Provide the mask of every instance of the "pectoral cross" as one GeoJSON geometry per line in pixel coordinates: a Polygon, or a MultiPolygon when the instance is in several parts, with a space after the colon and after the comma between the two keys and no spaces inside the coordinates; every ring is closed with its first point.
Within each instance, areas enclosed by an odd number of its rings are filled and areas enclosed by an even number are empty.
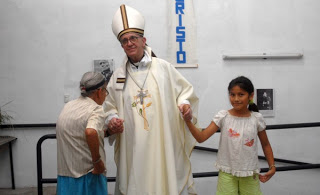
{"type": "Polygon", "coordinates": [[[139,92],[137,96],[139,99],[140,97],[140,104],[143,105],[144,97],[145,99],[148,95],[147,96],[148,91],[146,89],[145,92],[142,88],[140,91],[137,92],[139,92]]]}
{"type": "Polygon", "coordinates": [[[153,103],[149,102],[146,106],[144,103],[144,98],[150,98],[151,96],[152,95],[148,94],[148,90],[144,90],[142,88],[139,92],[138,90],[138,95],[134,97],[140,99],[140,103],[142,107],[143,108],[139,110],[141,116],[143,117],[144,121],[144,129],[147,130],[148,130],[148,122],[146,117],[146,113],[145,109],[151,105],[153,103]]]}

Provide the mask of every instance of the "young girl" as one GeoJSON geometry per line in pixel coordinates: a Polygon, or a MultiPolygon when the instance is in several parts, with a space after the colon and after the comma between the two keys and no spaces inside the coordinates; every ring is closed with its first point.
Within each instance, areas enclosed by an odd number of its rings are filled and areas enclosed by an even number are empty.
{"type": "MultiPolygon", "coordinates": [[[[210,125],[204,131],[199,131],[187,117],[183,117],[192,134],[199,143],[203,142],[215,133],[219,128],[221,132],[219,148],[217,161],[215,165],[219,169],[219,173],[217,189],[217,195],[226,194],[236,194],[257,195],[262,194],[259,181],[266,182],[275,174],[276,170],[272,149],[265,130],[266,126],[265,122],[257,107],[253,102],[254,92],[254,87],[250,80],[243,75],[232,80],[229,84],[228,89],[230,102],[233,108],[229,110],[222,110],[215,115],[210,125]],[[269,171],[263,175],[259,174],[258,149],[258,136],[261,143],[264,153],[269,165],[269,171]]],[[[185,108],[185,112],[181,109],[185,115],[191,110],[185,108]]]]}

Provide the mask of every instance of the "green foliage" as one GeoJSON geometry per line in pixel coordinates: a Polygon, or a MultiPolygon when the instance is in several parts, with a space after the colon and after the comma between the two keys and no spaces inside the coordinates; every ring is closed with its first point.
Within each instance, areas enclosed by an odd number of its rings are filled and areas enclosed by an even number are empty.
{"type": "Polygon", "coordinates": [[[7,112],[2,109],[4,106],[12,102],[12,101],[9,102],[1,106],[0,107],[0,125],[9,123],[9,122],[14,118],[7,113],[7,112]]]}

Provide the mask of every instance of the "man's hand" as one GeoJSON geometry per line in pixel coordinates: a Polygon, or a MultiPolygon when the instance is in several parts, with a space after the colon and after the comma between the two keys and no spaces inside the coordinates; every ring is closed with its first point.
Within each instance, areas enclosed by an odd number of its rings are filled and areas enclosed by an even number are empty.
{"type": "Polygon", "coordinates": [[[122,119],[117,118],[115,117],[114,119],[113,117],[107,126],[108,126],[108,131],[110,135],[112,135],[118,133],[122,133],[124,129],[123,124],[124,120],[122,119]]]}
{"type": "Polygon", "coordinates": [[[189,104],[181,104],[179,107],[180,112],[181,112],[183,117],[185,121],[191,121],[192,119],[192,111],[189,104]]]}

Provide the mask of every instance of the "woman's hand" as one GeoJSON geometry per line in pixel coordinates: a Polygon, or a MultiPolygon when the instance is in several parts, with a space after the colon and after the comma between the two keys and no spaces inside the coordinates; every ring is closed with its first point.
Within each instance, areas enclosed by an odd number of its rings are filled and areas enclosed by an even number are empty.
{"type": "Polygon", "coordinates": [[[124,129],[123,124],[124,120],[119,118],[115,118],[117,117],[113,118],[112,118],[108,125],[108,131],[110,135],[112,135],[118,133],[122,133],[124,129]]]}
{"type": "Polygon", "coordinates": [[[99,174],[103,173],[106,169],[104,164],[102,160],[101,159],[96,163],[94,163],[94,168],[92,172],[92,174],[99,174]]]}

